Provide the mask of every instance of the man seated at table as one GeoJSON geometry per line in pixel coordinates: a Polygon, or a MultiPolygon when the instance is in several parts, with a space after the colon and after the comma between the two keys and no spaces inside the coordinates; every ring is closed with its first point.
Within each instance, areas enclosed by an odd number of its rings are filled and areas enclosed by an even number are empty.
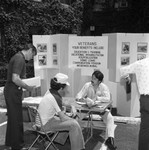
{"type": "Polygon", "coordinates": [[[80,126],[76,120],[71,118],[66,115],[62,109],[62,97],[63,97],[67,94],[69,85],[70,84],[66,81],[68,80],[68,76],[64,74],[60,73],[57,73],[54,78],[51,79],[49,92],[46,92],[46,93],[40,103],[38,109],[39,113],[41,117],[42,122],[45,130],[60,131],[68,131],[71,145],[71,150],[81,150],[85,149],[84,139],[82,133],[81,127],[80,126]]]}
{"type": "MultiPolygon", "coordinates": [[[[109,88],[103,83],[102,82],[104,77],[103,73],[98,70],[97,70],[93,72],[91,82],[87,82],[83,87],[79,93],[77,94],[76,99],[77,101],[84,100],[88,103],[90,102],[92,105],[95,104],[102,102],[109,102],[110,100],[110,95],[109,88]]],[[[110,111],[111,110],[106,109],[106,111],[102,113],[101,118],[102,116],[103,121],[106,125],[106,138],[105,142],[102,145],[100,150],[106,149],[107,147],[111,150],[116,150],[116,146],[114,144],[114,133],[116,126],[114,123],[114,119],[110,111]]]]}

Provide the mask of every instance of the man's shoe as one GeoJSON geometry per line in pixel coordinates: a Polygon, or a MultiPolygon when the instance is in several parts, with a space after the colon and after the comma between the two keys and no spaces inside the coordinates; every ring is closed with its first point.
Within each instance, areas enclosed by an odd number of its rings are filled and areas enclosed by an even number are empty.
{"type": "Polygon", "coordinates": [[[108,149],[107,145],[104,144],[106,143],[103,143],[100,148],[99,150],[107,150],[108,149]]]}
{"type": "Polygon", "coordinates": [[[23,147],[23,148],[20,149],[22,150],[28,150],[28,148],[27,147],[23,147]]]}
{"type": "Polygon", "coordinates": [[[114,138],[113,137],[109,137],[105,142],[105,146],[106,144],[107,146],[110,150],[116,150],[117,148],[114,144],[114,138]]]}
{"type": "Polygon", "coordinates": [[[27,147],[23,147],[18,149],[19,148],[15,149],[17,148],[11,148],[11,150],[28,150],[28,148],[27,147]]]}

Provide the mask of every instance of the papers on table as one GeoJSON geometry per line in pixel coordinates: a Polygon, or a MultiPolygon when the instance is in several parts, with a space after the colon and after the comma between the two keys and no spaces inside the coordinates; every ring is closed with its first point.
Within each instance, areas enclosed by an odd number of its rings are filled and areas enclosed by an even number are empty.
{"type": "Polygon", "coordinates": [[[23,99],[23,104],[37,104],[38,105],[42,99],[42,96],[38,96],[40,97],[28,97],[23,99]]]}
{"type": "Polygon", "coordinates": [[[80,105],[83,105],[87,103],[83,102],[77,101],[76,103],[80,105]]]}

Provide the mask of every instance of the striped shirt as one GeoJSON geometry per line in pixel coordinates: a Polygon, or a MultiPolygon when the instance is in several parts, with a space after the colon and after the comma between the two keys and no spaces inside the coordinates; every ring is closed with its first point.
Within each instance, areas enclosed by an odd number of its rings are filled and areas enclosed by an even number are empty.
{"type": "Polygon", "coordinates": [[[120,68],[120,73],[121,77],[126,76],[129,74],[135,74],[136,76],[137,83],[138,89],[140,94],[145,95],[149,95],[149,58],[145,58],[145,59],[140,60],[133,63],[125,67],[120,68]]]}

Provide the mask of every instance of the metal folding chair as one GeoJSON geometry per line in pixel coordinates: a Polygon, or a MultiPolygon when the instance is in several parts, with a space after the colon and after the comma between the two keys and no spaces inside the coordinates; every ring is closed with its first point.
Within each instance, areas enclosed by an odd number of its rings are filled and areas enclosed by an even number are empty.
{"type": "Polygon", "coordinates": [[[30,106],[27,107],[28,109],[30,121],[34,124],[32,124],[32,131],[36,133],[37,135],[37,136],[33,142],[28,149],[28,150],[32,150],[30,149],[38,142],[44,142],[45,150],[46,150],[51,146],[53,146],[55,150],[59,150],[54,143],[55,138],[56,138],[59,133],[58,131],[45,131],[43,127],[40,115],[36,107],[30,106]]]}

